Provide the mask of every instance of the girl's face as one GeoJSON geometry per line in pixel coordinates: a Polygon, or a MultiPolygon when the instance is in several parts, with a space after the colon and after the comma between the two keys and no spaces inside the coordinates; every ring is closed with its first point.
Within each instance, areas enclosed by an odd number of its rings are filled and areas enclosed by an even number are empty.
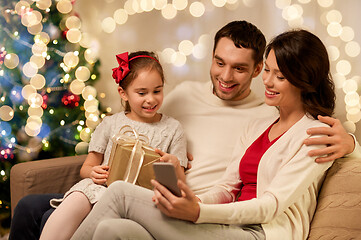
{"type": "Polygon", "coordinates": [[[271,106],[279,106],[281,111],[283,109],[288,111],[299,110],[303,109],[302,105],[301,96],[301,90],[290,83],[283,75],[279,69],[277,63],[275,54],[273,50],[271,50],[266,60],[265,64],[265,68],[262,77],[266,89],[265,92],[265,103],[271,106]]]}
{"type": "Polygon", "coordinates": [[[146,122],[150,123],[160,121],[161,115],[157,112],[161,106],[163,101],[163,82],[161,77],[157,70],[152,69],[150,70],[140,70],[138,75],[129,85],[125,91],[122,87],[117,88],[120,95],[124,101],[128,101],[131,111],[127,115],[130,119],[141,122],[146,122]]]}

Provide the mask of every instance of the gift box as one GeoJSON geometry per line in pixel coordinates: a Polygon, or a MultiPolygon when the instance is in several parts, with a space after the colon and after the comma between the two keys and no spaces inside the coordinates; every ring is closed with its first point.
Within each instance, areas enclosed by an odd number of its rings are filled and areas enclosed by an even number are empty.
{"type": "Polygon", "coordinates": [[[154,179],[154,174],[152,164],[154,162],[159,161],[160,155],[155,152],[148,144],[148,138],[143,135],[139,135],[134,129],[129,126],[124,126],[117,135],[112,138],[113,144],[109,161],[109,176],[107,180],[107,187],[113,182],[117,180],[121,180],[147,188],[152,190],[152,186],[149,180],[154,179]]]}

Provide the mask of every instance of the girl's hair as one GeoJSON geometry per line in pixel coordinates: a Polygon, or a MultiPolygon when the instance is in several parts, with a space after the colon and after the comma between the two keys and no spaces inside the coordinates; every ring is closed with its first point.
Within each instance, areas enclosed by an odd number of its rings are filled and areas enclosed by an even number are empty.
{"type": "Polygon", "coordinates": [[[317,119],[317,115],[332,116],[335,105],[335,99],[334,84],[330,72],[330,64],[326,48],[319,38],[313,34],[305,30],[292,30],[284,33],[277,36],[267,45],[265,55],[268,56],[271,50],[274,51],[279,69],[287,80],[293,85],[301,90],[301,99],[305,111],[315,119],[317,119]]]}
{"type": "MultiPolygon", "coordinates": [[[[119,86],[123,88],[124,92],[127,88],[133,81],[138,75],[140,71],[147,70],[156,70],[159,74],[161,77],[163,84],[164,82],[164,74],[163,69],[160,63],[159,62],[157,55],[153,52],[143,51],[137,51],[129,54],[128,59],[141,55],[146,55],[151,57],[153,58],[143,57],[139,57],[129,61],[129,68],[130,72],[119,82],[119,86]]],[[[124,105],[125,111],[130,111],[130,106],[128,102],[125,102],[124,105]]]]}
{"type": "Polygon", "coordinates": [[[213,53],[214,53],[218,43],[221,38],[225,37],[231,39],[236,47],[240,48],[253,49],[253,59],[256,65],[262,62],[266,44],[266,40],[262,32],[254,25],[246,21],[234,21],[229,23],[220,29],[216,34],[214,40],[214,44],[213,53]]]}

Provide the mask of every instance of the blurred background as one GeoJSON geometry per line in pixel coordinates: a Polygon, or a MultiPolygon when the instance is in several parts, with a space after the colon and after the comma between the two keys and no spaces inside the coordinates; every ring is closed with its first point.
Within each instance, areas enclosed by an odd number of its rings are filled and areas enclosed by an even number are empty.
{"type": "MultiPolygon", "coordinates": [[[[361,41],[361,29],[358,16],[361,9],[361,1],[355,0],[147,0],[27,0],[19,1],[1,0],[0,7],[0,206],[0,237],[10,222],[9,215],[10,211],[9,176],[11,167],[18,162],[86,153],[91,133],[104,116],[122,110],[115,84],[111,76],[113,68],[117,66],[115,55],[126,51],[149,50],[157,53],[164,68],[166,79],[165,94],[182,81],[209,81],[209,71],[212,53],[214,33],[219,29],[232,20],[246,20],[253,23],[265,34],[267,41],[279,33],[292,28],[305,28],[319,36],[327,47],[331,62],[331,69],[337,90],[337,103],[335,117],[339,118],[347,129],[361,139],[360,111],[361,63],[360,47],[361,41]]],[[[252,90],[262,97],[264,90],[260,76],[252,83],[252,90]]]]}

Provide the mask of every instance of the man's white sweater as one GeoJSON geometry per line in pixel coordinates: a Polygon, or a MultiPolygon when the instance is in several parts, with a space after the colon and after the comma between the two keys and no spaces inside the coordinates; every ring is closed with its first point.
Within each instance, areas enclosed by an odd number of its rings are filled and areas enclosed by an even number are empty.
{"type": "Polygon", "coordinates": [[[174,90],[167,95],[162,108],[162,112],[180,121],[185,131],[188,142],[188,152],[192,154],[195,159],[191,162],[192,167],[187,173],[187,183],[192,190],[197,194],[203,193],[208,190],[217,183],[222,176],[231,161],[233,150],[238,138],[242,135],[250,121],[268,116],[273,117],[278,113],[276,108],[267,106],[261,98],[252,93],[244,99],[239,101],[223,101],[213,94],[211,82],[192,82],[186,81],[177,86],[174,90]]]}

